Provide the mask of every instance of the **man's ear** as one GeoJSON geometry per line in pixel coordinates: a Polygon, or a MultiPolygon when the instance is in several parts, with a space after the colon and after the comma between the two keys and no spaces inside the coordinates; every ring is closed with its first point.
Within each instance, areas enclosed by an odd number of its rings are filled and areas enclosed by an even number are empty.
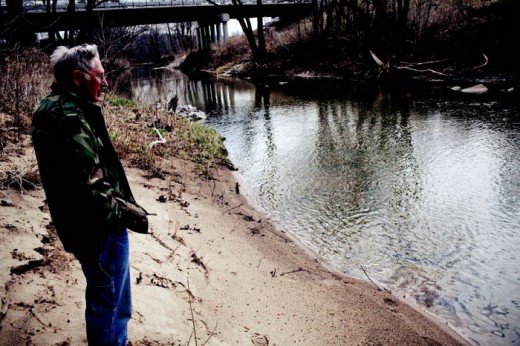
{"type": "Polygon", "coordinates": [[[74,69],[72,77],[73,85],[77,87],[78,86],[80,86],[85,78],[83,71],[75,70],[74,69]]]}

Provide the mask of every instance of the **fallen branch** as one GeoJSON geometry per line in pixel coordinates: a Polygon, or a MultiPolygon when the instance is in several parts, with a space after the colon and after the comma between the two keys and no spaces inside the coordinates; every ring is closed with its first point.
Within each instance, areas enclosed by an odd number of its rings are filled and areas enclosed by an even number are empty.
{"type": "MultiPolygon", "coordinates": [[[[438,75],[444,77],[452,77],[460,75],[465,73],[469,71],[475,70],[486,66],[489,62],[488,57],[484,54],[482,54],[484,58],[484,62],[481,64],[460,72],[453,74],[447,74],[430,68],[424,69],[418,69],[411,66],[421,66],[442,63],[450,60],[448,59],[443,59],[423,62],[413,63],[404,63],[408,66],[398,66],[392,67],[398,70],[405,70],[414,72],[419,73],[430,73],[438,75]]],[[[370,53],[373,59],[379,67],[380,71],[380,75],[385,72],[389,72],[392,68],[390,63],[384,64],[382,60],[378,58],[376,54],[370,50],[370,53]]]]}
{"type": "Polygon", "coordinates": [[[478,69],[487,65],[489,61],[488,57],[484,54],[482,54],[485,60],[484,64],[478,65],[470,69],[471,70],[473,70],[478,69]]]}
{"type": "Polygon", "coordinates": [[[431,69],[415,69],[408,66],[400,66],[396,67],[396,69],[403,70],[408,70],[421,73],[428,72],[439,75],[445,77],[452,77],[456,76],[484,67],[488,64],[489,61],[488,57],[484,54],[482,54],[484,58],[484,62],[481,64],[460,72],[453,74],[447,74],[431,69]]]}
{"type": "MultiPolygon", "coordinates": [[[[192,319],[193,334],[195,342],[195,345],[197,346],[197,337],[196,333],[195,320],[192,305],[191,296],[189,295],[188,294],[190,310],[192,319]]],[[[187,278],[187,282],[188,290],[190,290],[189,279],[190,278],[187,278]]]]}
{"type": "Polygon", "coordinates": [[[34,306],[31,306],[29,309],[29,313],[40,323],[44,326],[48,325],[47,324],[41,320],[41,318],[37,315],[35,311],[33,310],[34,306]]]}
{"type": "Polygon", "coordinates": [[[152,143],[149,144],[149,149],[151,149],[154,145],[158,144],[162,144],[166,143],[166,141],[164,137],[161,134],[156,127],[153,127],[153,130],[156,132],[160,139],[152,142],[152,143]]]}
{"type": "Polygon", "coordinates": [[[436,71],[432,69],[415,69],[410,67],[404,66],[399,66],[395,68],[398,70],[410,70],[408,71],[423,73],[428,72],[446,77],[450,76],[441,72],[436,71]]]}
{"type": "MultiPolygon", "coordinates": [[[[364,268],[362,267],[364,266],[360,266],[363,271],[371,283],[376,287],[378,291],[382,291],[382,289],[377,286],[368,275],[364,268]]],[[[384,290],[389,293],[391,293],[391,291],[389,291],[389,290],[385,288],[384,290]]]]}
{"type": "Polygon", "coordinates": [[[18,168],[5,172],[5,179],[3,173],[0,177],[0,186],[4,186],[10,189],[14,184],[13,188],[24,193],[28,190],[37,189],[37,178],[38,180],[37,170],[34,165],[22,171],[18,168]]]}
{"type": "Polygon", "coordinates": [[[219,323],[216,323],[214,328],[211,332],[207,339],[206,340],[202,345],[203,346],[205,346],[211,337],[213,336],[218,324],[219,323]]]}
{"type": "Polygon", "coordinates": [[[242,203],[238,204],[240,205],[231,208],[224,211],[223,214],[224,215],[233,210],[239,208],[244,204],[242,203]]]}
{"type": "Polygon", "coordinates": [[[447,59],[442,59],[429,61],[413,63],[411,62],[400,62],[408,66],[421,66],[425,65],[438,64],[446,62],[447,62],[451,59],[445,58],[447,59]]]}
{"type": "Polygon", "coordinates": [[[281,273],[280,276],[283,276],[284,275],[298,272],[305,271],[302,267],[300,267],[297,269],[292,271],[281,273]]]}
{"type": "Polygon", "coordinates": [[[384,64],[371,50],[369,51],[372,57],[378,66],[383,67],[384,65],[384,64]]]}

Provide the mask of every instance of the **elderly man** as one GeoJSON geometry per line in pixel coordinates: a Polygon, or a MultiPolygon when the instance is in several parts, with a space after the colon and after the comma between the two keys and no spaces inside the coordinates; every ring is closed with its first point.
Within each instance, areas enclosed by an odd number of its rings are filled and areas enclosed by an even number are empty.
{"type": "MultiPolygon", "coordinates": [[[[35,109],[32,122],[32,138],[41,177],[51,216],[59,237],[66,251],[73,253],[79,261],[86,279],[86,331],[89,345],[128,345],[127,327],[131,314],[131,301],[128,228],[135,229],[126,222],[125,206],[130,205],[140,208],[135,202],[123,168],[110,140],[100,107],[96,103],[103,97],[103,89],[108,86],[96,45],[82,45],[71,48],[58,47],[51,56],[51,66],[54,72],[55,79],[50,92],[35,109]]],[[[139,231],[146,233],[148,225],[146,219],[145,228],[139,231]]]]}

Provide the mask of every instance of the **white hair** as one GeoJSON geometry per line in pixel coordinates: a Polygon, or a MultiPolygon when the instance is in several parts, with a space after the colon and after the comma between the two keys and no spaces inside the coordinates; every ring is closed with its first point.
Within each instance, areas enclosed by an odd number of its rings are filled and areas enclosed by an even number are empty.
{"type": "Polygon", "coordinates": [[[96,44],[85,44],[69,48],[62,46],[57,47],[51,55],[50,58],[50,63],[53,70],[56,81],[64,85],[69,85],[72,81],[72,72],[75,70],[81,70],[87,72],[94,67],[93,60],[96,58],[100,59],[96,44]]]}

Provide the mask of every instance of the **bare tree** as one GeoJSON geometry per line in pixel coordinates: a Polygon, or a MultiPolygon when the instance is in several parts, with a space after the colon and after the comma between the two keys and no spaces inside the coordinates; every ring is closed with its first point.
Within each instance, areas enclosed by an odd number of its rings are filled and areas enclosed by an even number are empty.
{"type": "Polygon", "coordinates": [[[116,60],[128,54],[132,50],[132,45],[137,37],[148,31],[148,27],[144,26],[131,26],[125,27],[102,28],[94,33],[94,42],[99,46],[101,54],[107,61],[107,66],[113,66],[116,60]]]}
{"type": "Polygon", "coordinates": [[[173,53],[185,50],[190,50],[194,48],[194,44],[192,30],[192,22],[182,22],[180,23],[169,23],[165,25],[167,38],[171,49],[173,53]]]}

